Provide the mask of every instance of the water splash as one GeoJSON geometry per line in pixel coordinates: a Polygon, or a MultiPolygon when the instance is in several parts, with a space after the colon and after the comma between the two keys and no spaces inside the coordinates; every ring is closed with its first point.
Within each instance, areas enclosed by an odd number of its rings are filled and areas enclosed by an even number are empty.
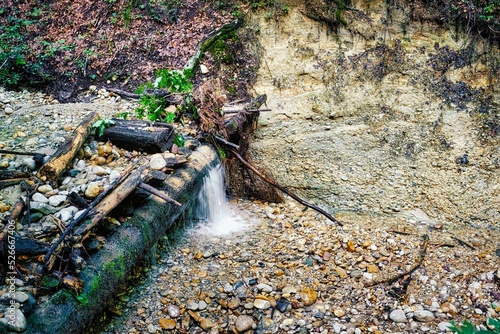
{"type": "Polygon", "coordinates": [[[236,212],[235,208],[231,206],[227,199],[224,188],[224,169],[220,165],[210,170],[204,181],[203,187],[198,196],[198,206],[196,215],[201,222],[191,232],[197,235],[213,236],[218,237],[225,236],[245,230],[251,222],[249,219],[246,219],[236,212]]]}

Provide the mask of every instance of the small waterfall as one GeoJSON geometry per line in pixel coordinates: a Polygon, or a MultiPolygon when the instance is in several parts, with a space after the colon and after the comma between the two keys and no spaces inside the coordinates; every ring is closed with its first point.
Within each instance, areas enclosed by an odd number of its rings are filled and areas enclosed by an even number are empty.
{"type": "Polygon", "coordinates": [[[224,170],[220,164],[209,172],[204,181],[203,187],[198,196],[198,203],[196,216],[202,222],[194,228],[193,233],[214,236],[222,236],[241,231],[245,229],[248,224],[243,218],[236,214],[227,199],[224,188],[224,170]]]}

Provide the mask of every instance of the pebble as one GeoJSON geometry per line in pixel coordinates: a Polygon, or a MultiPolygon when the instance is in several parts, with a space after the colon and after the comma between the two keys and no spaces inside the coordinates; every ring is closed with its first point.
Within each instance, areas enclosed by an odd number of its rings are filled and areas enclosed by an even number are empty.
{"type": "Polygon", "coordinates": [[[235,322],[235,329],[240,333],[247,331],[253,328],[256,324],[253,319],[253,317],[246,315],[241,315],[239,316],[238,316],[235,322]]]}
{"type": "Polygon", "coordinates": [[[40,186],[39,186],[37,190],[39,191],[37,192],[43,193],[43,194],[54,190],[53,189],[50,185],[42,185],[40,186]]]}
{"type": "Polygon", "coordinates": [[[179,317],[181,313],[180,312],[180,308],[178,306],[174,305],[168,305],[167,307],[167,311],[170,317],[173,318],[177,318],[179,317]]]}
{"type": "Polygon", "coordinates": [[[425,310],[416,310],[413,314],[415,319],[421,322],[426,322],[434,320],[435,316],[434,315],[431,311],[425,310]]]}
{"type": "Polygon", "coordinates": [[[90,182],[87,187],[85,191],[85,197],[92,199],[98,196],[100,192],[100,188],[97,182],[90,182]]]}
{"type": "Polygon", "coordinates": [[[66,201],[67,200],[67,196],[63,195],[54,195],[50,197],[49,196],[48,202],[49,200],[49,205],[56,207],[60,205],[66,201]]]}
{"type": "Polygon", "coordinates": [[[46,196],[38,192],[37,192],[32,195],[32,201],[34,201],[42,203],[49,203],[49,199],[45,197],[46,196]]]}
{"type": "Polygon", "coordinates": [[[408,320],[406,316],[404,311],[400,309],[396,309],[390,312],[389,318],[393,321],[397,323],[404,323],[408,322],[408,320]]]}
{"type": "Polygon", "coordinates": [[[177,322],[177,321],[173,319],[162,318],[158,320],[159,324],[159,326],[163,329],[168,330],[172,330],[176,328],[177,322]]]}
{"type": "Polygon", "coordinates": [[[271,307],[270,301],[258,298],[254,300],[253,306],[258,309],[267,309],[271,307]]]}
{"type": "Polygon", "coordinates": [[[33,159],[33,158],[29,157],[31,158],[23,158],[22,160],[22,164],[28,167],[28,169],[32,170],[32,171],[36,169],[37,168],[36,163],[33,159]]]}
{"type": "Polygon", "coordinates": [[[160,170],[164,168],[167,164],[164,158],[161,154],[155,154],[151,156],[149,165],[151,169],[156,170],[160,170]]]}

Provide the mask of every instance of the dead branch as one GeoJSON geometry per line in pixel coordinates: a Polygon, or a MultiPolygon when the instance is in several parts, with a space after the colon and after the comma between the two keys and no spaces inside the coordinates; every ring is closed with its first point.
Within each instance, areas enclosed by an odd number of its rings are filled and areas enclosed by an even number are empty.
{"type": "Polygon", "coordinates": [[[266,182],[280,190],[288,195],[303,205],[312,209],[322,214],[333,222],[340,226],[344,225],[324,210],[318,207],[303,200],[299,197],[287,189],[278,184],[276,181],[270,179],[260,172],[254,166],[249,163],[237,152],[232,148],[228,148],[238,159],[242,163],[256,174],[262,179],[266,182]]]}
{"type": "Polygon", "coordinates": [[[367,284],[366,285],[367,287],[371,287],[377,285],[387,283],[391,284],[392,283],[407,275],[408,275],[412,274],[415,270],[421,266],[426,255],[427,247],[429,243],[429,238],[427,234],[423,234],[423,244],[419,254],[419,258],[417,262],[411,266],[410,270],[407,271],[403,273],[397,274],[396,276],[385,278],[380,279],[367,284]]]}
{"type": "Polygon", "coordinates": [[[92,218],[86,220],[77,230],[74,234],[77,235],[82,235],[89,231],[92,228],[114,208],[119,204],[131,193],[135,190],[141,181],[141,174],[144,168],[140,168],[132,173],[120,184],[97,204],[95,206],[93,212],[95,213],[92,218]]]}
{"type": "Polygon", "coordinates": [[[472,250],[476,250],[474,249],[476,248],[466,242],[457,238],[457,237],[452,236],[451,238],[459,243],[459,245],[464,246],[472,250]]]}
{"type": "Polygon", "coordinates": [[[164,200],[169,203],[174,204],[178,206],[182,206],[182,204],[169,197],[165,194],[161,192],[157,189],[145,183],[141,182],[140,182],[138,186],[140,188],[164,200]]]}

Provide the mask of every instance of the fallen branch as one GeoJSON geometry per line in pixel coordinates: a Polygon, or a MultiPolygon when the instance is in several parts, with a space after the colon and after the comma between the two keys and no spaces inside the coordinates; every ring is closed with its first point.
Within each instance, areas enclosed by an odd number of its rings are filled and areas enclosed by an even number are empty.
{"type": "MultiPolygon", "coordinates": [[[[271,111],[273,110],[271,109],[267,109],[267,108],[265,109],[245,109],[246,111],[251,112],[271,111]]],[[[226,114],[231,114],[240,112],[243,110],[230,109],[228,110],[227,110],[222,111],[226,114]]]]}
{"type": "Polygon", "coordinates": [[[18,184],[26,180],[28,178],[13,178],[15,179],[4,180],[0,180],[0,189],[1,189],[14,185],[18,184]]]}
{"type": "Polygon", "coordinates": [[[169,203],[174,204],[178,206],[182,206],[183,205],[169,197],[155,188],[145,183],[141,182],[140,182],[138,186],[140,188],[164,200],[169,203]]]}
{"type": "Polygon", "coordinates": [[[164,90],[147,90],[143,93],[139,94],[130,92],[115,88],[107,87],[105,87],[106,90],[112,92],[121,96],[124,97],[135,99],[140,99],[142,95],[143,96],[147,96],[149,97],[153,96],[160,97],[171,97],[172,93],[168,91],[164,90]]]}
{"type": "Polygon", "coordinates": [[[228,148],[238,159],[242,163],[256,174],[262,179],[266,182],[277,188],[291,197],[303,205],[312,209],[322,214],[333,222],[340,226],[344,225],[341,223],[327,212],[320,208],[303,200],[299,197],[287,189],[278,184],[277,182],[268,178],[249,163],[237,152],[232,148],[228,148]]]}
{"type": "Polygon", "coordinates": [[[141,181],[141,175],[144,168],[139,168],[139,169],[130,174],[129,176],[104,198],[99,203],[94,206],[94,216],[91,218],[86,220],[77,230],[74,235],[80,236],[88,232],[92,228],[131,193],[137,188],[141,181]]]}
{"type": "Polygon", "coordinates": [[[476,250],[474,249],[476,248],[466,242],[457,238],[457,237],[452,236],[451,238],[459,243],[459,245],[464,246],[472,250],[476,250]]]}
{"type": "Polygon", "coordinates": [[[423,234],[423,242],[424,240],[422,247],[420,251],[419,258],[417,262],[411,266],[410,270],[392,277],[387,278],[383,278],[379,280],[374,281],[366,285],[367,287],[371,287],[377,285],[387,283],[392,283],[407,275],[408,275],[412,274],[415,270],[421,266],[426,255],[426,252],[429,241],[429,238],[427,234],[423,234]]]}

